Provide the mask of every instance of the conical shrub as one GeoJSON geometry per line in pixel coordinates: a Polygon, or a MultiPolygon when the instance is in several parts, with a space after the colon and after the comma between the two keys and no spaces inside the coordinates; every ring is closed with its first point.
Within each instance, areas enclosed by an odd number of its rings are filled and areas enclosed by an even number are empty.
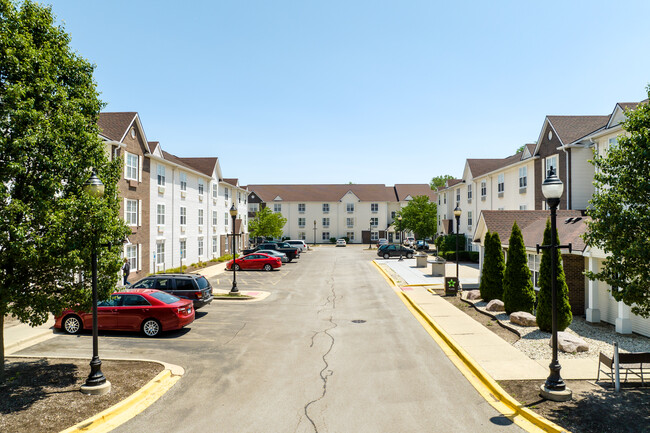
{"type": "MultiPolygon", "coordinates": [[[[540,266],[539,281],[540,290],[538,295],[537,316],[537,323],[540,329],[547,332],[552,332],[552,298],[551,275],[551,255],[552,253],[550,249],[544,249],[542,255],[540,266]]],[[[556,251],[556,279],[557,301],[557,325],[558,331],[563,331],[572,323],[572,315],[568,292],[568,287],[566,280],[562,262],[561,252],[558,248],[556,251]]],[[[551,245],[551,227],[550,220],[547,220],[546,227],[544,232],[543,245],[551,245]]],[[[560,244],[559,237],[556,232],[556,245],[560,244]]]]}
{"type": "Polygon", "coordinates": [[[507,314],[514,312],[521,311],[532,313],[534,306],[535,294],[528,265],[526,252],[522,234],[516,222],[513,225],[509,242],[508,253],[503,288],[503,297],[504,307],[507,314]]]}
{"type": "Polygon", "coordinates": [[[502,299],[503,295],[503,283],[505,268],[505,263],[500,239],[497,232],[493,233],[487,231],[484,242],[485,249],[481,280],[479,289],[482,299],[487,302],[494,299],[502,299]]]}

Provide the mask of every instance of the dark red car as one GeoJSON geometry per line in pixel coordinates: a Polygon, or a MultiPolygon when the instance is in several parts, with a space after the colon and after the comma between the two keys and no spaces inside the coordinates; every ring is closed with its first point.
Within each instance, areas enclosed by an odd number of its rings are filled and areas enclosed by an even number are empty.
{"type": "MultiPolygon", "coordinates": [[[[269,271],[281,267],[282,263],[280,258],[261,253],[253,253],[237,258],[234,265],[235,270],[262,270],[269,271]]],[[[226,263],[226,269],[230,270],[233,265],[233,261],[232,260],[226,263]]]]}
{"type": "MultiPolygon", "coordinates": [[[[156,337],[163,331],[179,329],[192,323],[195,318],[195,311],[191,300],[182,299],[162,291],[151,289],[131,289],[113,293],[108,300],[98,302],[98,330],[107,330],[141,331],[146,337],[156,337]]],[[[92,329],[92,312],[80,312],[68,309],[55,318],[55,328],[61,329],[70,334],[77,334],[83,329],[92,329]]]]}

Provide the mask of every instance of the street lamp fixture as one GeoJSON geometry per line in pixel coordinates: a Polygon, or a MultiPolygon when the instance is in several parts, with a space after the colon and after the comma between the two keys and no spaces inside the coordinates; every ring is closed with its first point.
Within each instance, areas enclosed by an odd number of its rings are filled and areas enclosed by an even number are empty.
{"type": "Polygon", "coordinates": [[[401,215],[397,217],[397,218],[400,231],[400,246],[399,244],[400,250],[400,254],[399,261],[403,261],[402,253],[403,243],[403,238],[402,221],[402,217],[401,215]]]}
{"type": "Polygon", "coordinates": [[[369,249],[372,249],[372,223],[373,221],[371,217],[369,227],[369,249]]]}
{"type": "Polygon", "coordinates": [[[551,213],[551,244],[544,246],[537,245],[537,254],[540,249],[551,249],[551,280],[552,314],[552,360],[549,366],[550,373],[546,381],[541,387],[541,396],[552,401],[567,401],[572,399],[572,391],[567,388],[560,374],[561,367],[558,358],[557,325],[557,297],[556,264],[557,248],[567,248],[571,251],[571,245],[557,245],[556,211],[562,195],[564,186],[562,182],[555,173],[555,169],[551,167],[548,172],[547,177],[542,184],[541,189],[551,213]]]}
{"type": "Polygon", "coordinates": [[[456,220],[456,257],[455,255],[456,261],[456,277],[459,281],[459,240],[458,242],[459,235],[459,231],[460,219],[462,212],[461,208],[459,207],[459,203],[457,203],[457,205],[453,212],[455,216],[456,220]]]}
{"type": "Polygon", "coordinates": [[[237,287],[236,278],[236,241],[235,228],[235,224],[237,213],[237,209],[233,203],[229,211],[232,218],[232,247],[233,263],[232,267],[233,273],[233,282],[230,294],[238,295],[239,291],[237,287]]]}
{"type": "MultiPolygon", "coordinates": [[[[91,371],[84,385],[81,386],[81,392],[86,394],[97,395],[102,395],[108,393],[111,388],[111,384],[105,377],[101,370],[101,361],[98,354],[98,314],[97,310],[98,298],[97,288],[98,280],[97,270],[98,266],[98,259],[97,255],[98,241],[96,232],[92,240],[91,265],[92,271],[92,326],[93,348],[93,356],[90,363],[91,371]]],[[[104,185],[97,175],[93,172],[92,176],[84,183],[83,190],[89,195],[100,200],[104,195],[104,185]]]]}

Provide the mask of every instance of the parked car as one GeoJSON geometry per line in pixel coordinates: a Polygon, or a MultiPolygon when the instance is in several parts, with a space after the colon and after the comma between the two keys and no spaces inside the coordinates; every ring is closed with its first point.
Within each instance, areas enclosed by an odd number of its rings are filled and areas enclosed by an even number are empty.
{"type": "Polygon", "coordinates": [[[388,244],[388,240],[385,238],[380,238],[377,243],[378,247],[383,246],[381,245],[386,245],[388,244]]]}
{"type": "Polygon", "coordinates": [[[194,308],[198,309],[212,302],[213,298],[213,289],[206,277],[196,274],[175,274],[171,273],[167,274],[163,273],[149,276],[142,279],[129,286],[132,288],[140,288],[161,290],[183,299],[193,300],[194,308]]]}
{"type": "Polygon", "coordinates": [[[415,238],[411,236],[405,238],[403,243],[405,246],[409,246],[413,247],[415,244],[415,238]]]}
{"type": "MultiPolygon", "coordinates": [[[[106,300],[97,303],[97,309],[98,330],[112,330],[141,331],[146,337],[155,337],[164,331],[180,329],[192,323],[195,318],[195,310],[190,300],[180,298],[165,292],[153,289],[130,289],[114,293],[106,300]]],[[[83,312],[69,309],[56,316],[54,327],[70,334],[77,334],[83,329],[92,329],[93,312],[83,312]]]]}
{"type": "Polygon", "coordinates": [[[385,259],[389,259],[391,257],[395,257],[404,256],[407,258],[412,258],[415,252],[413,249],[406,247],[402,245],[391,244],[377,250],[377,255],[385,259]]]}
{"type": "Polygon", "coordinates": [[[284,253],[274,250],[258,250],[257,253],[267,254],[267,255],[276,257],[280,258],[282,263],[286,263],[289,261],[287,255],[284,253]]]}
{"type": "Polygon", "coordinates": [[[337,239],[336,244],[337,247],[344,247],[346,246],[346,242],[345,239],[340,238],[342,239],[337,239]]]}
{"type": "Polygon", "coordinates": [[[287,240],[286,243],[293,247],[299,248],[298,249],[302,252],[308,250],[308,245],[302,240],[287,240]]]}
{"type": "Polygon", "coordinates": [[[246,255],[251,254],[260,250],[270,249],[279,251],[285,253],[287,256],[290,263],[294,258],[299,258],[300,251],[299,249],[284,242],[266,242],[258,245],[257,247],[243,250],[243,254],[246,255]]]}
{"type": "MultiPolygon", "coordinates": [[[[248,255],[236,258],[234,265],[234,270],[260,270],[271,271],[282,266],[280,258],[257,252],[248,255]]],[[[233,260],[229,260],[226,265],[226,269],[230,270],[233,266],[233,260]]]]}
{"type": "Polygon", "coordinates": [[[418,240],[415,245],[415,249],[418,250],[429,250],[429,245],[427,241],[423,240],[418,240]]]}

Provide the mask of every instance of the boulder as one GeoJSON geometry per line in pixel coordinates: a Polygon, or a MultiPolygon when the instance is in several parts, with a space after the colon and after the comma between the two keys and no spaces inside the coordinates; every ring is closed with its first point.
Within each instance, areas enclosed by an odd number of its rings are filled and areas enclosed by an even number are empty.
{"type": "MultiPolygon", "coordinates": [[[[589,351],[589,346],[585,341],[578,337],[574,335],[567,332],[560,331],[558,334],[558,349],[565,353],[584,352],[589,351]]],[[[552,337],[549,341],[549,346],[553,347],[552,346],[552,337]]]]}
{"type": "Polygon", "coordinates": [[[501,312],[505,311],[504,304],[501,300],[495,299],[488,303],[486,307],[487,311],[496,312],[501,312]]]}
{"type": "Polygon", "coordinates": [[[510,314],[509,318],[511,322],[520,326],[529,327],[537,327],[536,317],[528,312],[519,311],[521,312],[515,312],[510,314]]]}
{"type": "Polygon", "coordinates": [[[481,298],[479,290],[469,290],[465,292],[466,294],[465,298],[468,300],[477,300],[481,298]]]}

